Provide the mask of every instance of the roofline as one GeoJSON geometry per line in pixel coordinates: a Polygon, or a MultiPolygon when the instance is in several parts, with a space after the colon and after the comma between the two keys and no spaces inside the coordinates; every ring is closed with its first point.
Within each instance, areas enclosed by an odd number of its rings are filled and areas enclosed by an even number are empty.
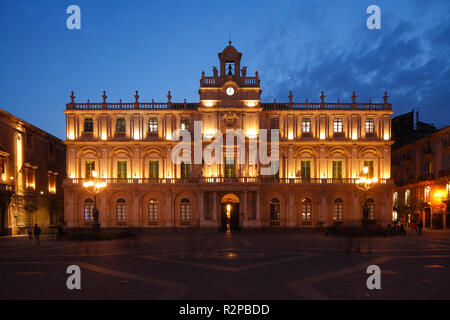
{"type": "Polygon", "coordinates": [[[48,136],[62,144],[64,144],[64,141],[61,139],[55,136],[24,120],[8,112],[1,108],[0,109],[0,114],[2,114],[12,118],[19,122],[23,123],[26,126],[28,126],[42,134],[48,136]]]}
{"type": "Polygon", "coordinates": [[[402,150],[402,149],[406,149],[408,147],[415,145],[415,144],[430,138],[434,135],[436,135],[440,133],[442,131],[446,130],[450,128],[450,125],[437,130],[432,133],[429,134],[424,137],[418,139],[408,144],[404,145],[397,149],[393,150],[392,149],[392,153],[395,153],[402,150]]]}

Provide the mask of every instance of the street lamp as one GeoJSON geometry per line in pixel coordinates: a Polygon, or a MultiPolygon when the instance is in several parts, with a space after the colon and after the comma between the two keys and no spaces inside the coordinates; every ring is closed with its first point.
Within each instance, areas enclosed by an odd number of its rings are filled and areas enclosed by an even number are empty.
{"type": "Polygon", "coordinates": [[[83,182],[83,186],[86,190],[88,192],[94,195],[94,204],[93,215],[94,219],[93,228],[97,232],[100,228],[99,219],[98,221],[99,216],[99,212],[96,206],[96,195],[102,191],[106,186],[107,185],[106,181],[102,181],[98,179],[97,178],[97,173],[94,169],[94,171],[92,171],[92,175],[93,179],[83,182]]]}
{"type": "Polygon", "coordinates": [[[362,173],[361,173],[359,178],[355,181],[356,185],[356,187],[364,192],[364,196],[363,215],[362,224],[364,225],[368,225],[369,217],[369,208],[367,204],[367,197],[366,195],[368,190],[369,190],[378,182],[378,178],[374,177],[370,178],[369,176],[369,172],[368,167],[363,167],[362,173]]]}

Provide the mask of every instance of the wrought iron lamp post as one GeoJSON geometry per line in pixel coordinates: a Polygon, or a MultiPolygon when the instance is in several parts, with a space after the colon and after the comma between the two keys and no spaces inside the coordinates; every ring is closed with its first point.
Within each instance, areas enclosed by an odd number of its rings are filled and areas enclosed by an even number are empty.
{"type": "Polygon", "coordinates": [[[363,167],[363,169],[361,173],[359,178],[355,181],[356,185],[356,187],[364,192],[364,199],[363,212],[362,225],[364,226],[369,224],[369,208],[367,202],[367,191],[371,189],[378,182],[378,178],[374,177],[370,178],[369,176],[369,172],[368,167],[363,167]]]}
{"type": "Polygon", "coordinates": [[[87,192],[93,194],[94,198],[94,203],[93,216],[94,220],[93,227],[94,231],[99,231],[100,227],[99,218],[99,212],[96,205],[96,195],[100,193],[107,185],[106,181],[98,179],[97,178],[97,173],[96,171],[92,171],[92,177],[94,178],[84,182],[83,185],[87,192]]]}

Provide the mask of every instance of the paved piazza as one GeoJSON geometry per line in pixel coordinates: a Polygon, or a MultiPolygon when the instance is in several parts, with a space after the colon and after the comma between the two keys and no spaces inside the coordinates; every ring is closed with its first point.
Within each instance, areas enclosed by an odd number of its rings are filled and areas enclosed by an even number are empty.
{"type": "Polygon", "coordinates": [[[360,240],[361,252],[346,253],[347,239],[339,237],[326,237],[317,232],[247,232],[228,234],[209,231],[188,232],[160,233],[141,235],[134,239],[94,242],[58,242],[44,236],[40,247],[36,246],[25,237],[0,238],[0,277],[2,285],[0,299],[337,299],[450,299],[450,231],[425,231],[424,236],[384,237],[360,240]],[[373,264],[381,266],[381,290],[368,290],[366,286],[366,267],[373,264]],[[66,270],[69,265],[78,265],[81,269],[81,290],[68,290],[66,286],[67,277],[66,270]]]}

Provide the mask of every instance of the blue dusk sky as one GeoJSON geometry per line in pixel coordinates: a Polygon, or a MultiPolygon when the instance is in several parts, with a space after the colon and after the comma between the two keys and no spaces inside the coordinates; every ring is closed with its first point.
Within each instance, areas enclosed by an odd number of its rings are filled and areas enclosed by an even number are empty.
{"type": "Polygon", "coordinates": [[[356,91],[358,101],[380,102],[386,89],[396,115],[416,109],[420,112],[420,120],[433,123],[439,127],[450,125],[450,0],[398,0],[376,1],[355,0],[237,1],[191,0],[187,1],[87,0],[0,0],[0,107],[60,138],[65,139],[65,117],[63,113],[71,91],[75,92],[76,102],[101,101],[102,90],[106,90],[109,101],[134,101],[134,91],[139,89],[140,101],[166,101],[167,90],[171,91],[174,101],[198,101],[198,90],[201,71],[211,74],[212,66],[219,64],[217,55],[227,44],[230,32],[233,45],[243,54],[242,65],[248,65],[248,75],[259,70],[263,101],[288,101],[289,90],[293,91],[295,102],[319,101],[320,91],[325,91],[326,101],[351,101],[352,90],[356,91]],[[81,30],[69,30],[66,26],[67,6],[77,4],[81,10],[81,30]],[[366,28],[367,7],[374,4],[381,8],[381,30],[370,30],[366,28]]]}

